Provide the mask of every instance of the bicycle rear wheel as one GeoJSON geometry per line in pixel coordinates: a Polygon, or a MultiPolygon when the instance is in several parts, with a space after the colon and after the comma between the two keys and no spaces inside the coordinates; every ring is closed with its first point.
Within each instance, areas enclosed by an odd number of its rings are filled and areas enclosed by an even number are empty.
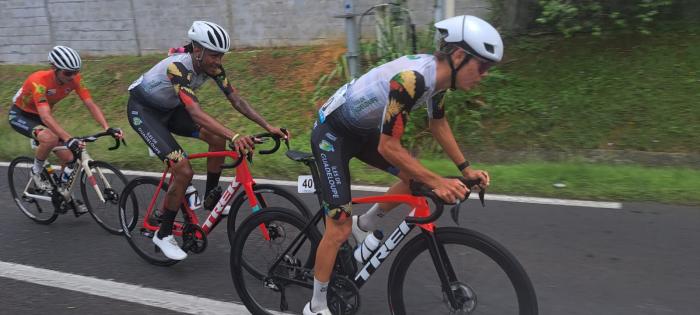
{"type": "Polygon", "coordinates": [[[159,221],[155,216],[158,211],[162,210],[167,190],[167,183],[163,183],[163,186],[158,191],[159,179],[148,177],[139,177],[130,181],[124,189],[121,197],[119,201],[119,218],[123,234],[130,245],[139,256],[151,264],[162,266],[170,266],[180,261],[173,260],[166,257],[153,242],[152,239],[156,232],[145,227],[144,220],[150,220],[150,225],[159,226],[159,221]],[[153,200],[153,209],[150,217],[146,218],[149,206],[151,206],[153,200]],[[157,192],[158,194],[157,198],[153,199],[157,192]]]}
{"type": "Polygon", "coordinates": [[[244,190],[239,193],[231,204],[231,209],[228,216],[227,225],[227,229],[230,243],[232,242],[235,232],[238,227],[235,222],[241,222],[249,215],[257,211],[271,206],[295,210],[300,214],[307,219],[311,217],[311,213],[303,202],[297,197],[283,188],[267,184],[255,184],[253,188],[259,207],[256,209],[250,208],[249,199],[244,190]]]}
{"type": "Polygon", "coordinates": [[[454,277],[447,286],[442,283],[436,271],[437,267],[430,248],[431,240],[427,235],[421,234],[412,239],[398,254],[392,266],[389,276],[388,288],[390,309],[396,314],[491,314],[506,315],[510,314],[529,315],[538,315],[538,306],[534,289],[527,274],[516,258],[497,242],[482,234],[466,229],[449,227],[436,229],[435,236],[438,247],[442,247],[454,272],[454,277]],[[451,304],[447,298],[446,287],[455,295],[455,305],[451,304]]]}
{"type": "Polygon", "coordinates": [[[55,221],[58,215],[51,200],[51,193],[47,191],[36,189],[32,179],[31,168],[34,163],[33,158],[27,157],[18,157],[11,162],[8,169],[8,179],[10,189],[13,199],[24,215],[37,223],[46,225],[55,221]],[[32,195],[36,197],[28,196],[32,195]]]}
{"type": "MultiPolygon", "coordinates": [[[[81,175],[80,188],[83,199],[93,219],[102,227],[110,233],[117,235],[122,233],[121,224],[119,220],[119,206],[118,208],[119,197],[127,183],[126,177],[115,167],[106,162],[100,161],[90,161],[89,164],[93,175],[93,179],[89,179],[84,169],[81,175]],[[104,203],[99,197],[92,184],[93,180],[104,198],[104,203]]],[[[136,198],[132,198],[132,202],[136,202],[136,198]]],[[[134,203],[133,207],[137,207],[134,203]]]]}
{"type": "Polygon", "coordinates": [[[272,207],[255,213],[243,221],[233,240],[230,263],[232,279],[237,291],[243,302],[252,314],[270,314],[274,311],[301,310],[312,294],[313,282],[313,263],[317,246],[321,236],[315,226],[310,226],[308,230],[303,231],[308,220],[302,217],[294,210],[272,207]],[[263,236],[259,225],[264,225],[269,234],[268,241],[263,236]],[[279,257],[283,258],[274,270],[270,270],[279,257]],[[301,236],[295,243],[296,237],[301,236]]]}

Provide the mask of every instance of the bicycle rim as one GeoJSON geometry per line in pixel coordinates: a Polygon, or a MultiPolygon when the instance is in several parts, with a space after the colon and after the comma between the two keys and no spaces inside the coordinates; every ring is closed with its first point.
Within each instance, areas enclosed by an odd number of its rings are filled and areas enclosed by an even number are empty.
{"type": "Polygon", "coordinates": [[[8,169],[8,182],[13,199],[23,214],[32,220],[40,224],[49,224],[55,221],[58,215],[51,201],[28,197],[26,193],[47,197],[51,196],[48,191],[40,191],[34,188],[31,173],[31,168],[34,163],[34,159],[27,157],[18,157],[12,161],[8,169]]]}
{"type": "Polygon", "coordinates": [[[528,276],[514,256],[498,243],[482,234],[470,230],[457,228],[438,228],[435,237],[444,248],[456,276],[446,288],[442,285],[428,247],[430,240],[426,235],[420,234],[409,242],[397,256],[389,276],[389,298],[390,308],[394,314],[465,314],[534,315],[538,313],[536,296],[528,276]],[[451,304],[447,297],[447,289],[454,295],[459,303],[451,304]]]}
{"type": "Polygon", "coordinates": [[[227,222],[227,226],[229,241],[232,242],[235,231],[240,223],[247,217],[253,213],[260,210],[271,206],[295,210],[305,218],[310,218],[310,212],[303,201],[283,188],[272,185],[264,184],[256,184],[253,188],[258,202],[259,208],[253,209],[250,204],[247,196],[243,190],[237,195],[232,203],[227,222]]]}
{"type": "MultiPolygon", "coordinates": [[[[99,161],[91,161],[90,164],[93,178],[89,179],[85,171],[82,172],[80,184],[81,194],[86,205],[93,219],[102,227],[109,232],[116,235],[121,234],[123,230],[119,218],[119,197],[127,184],[127,179],[117,168],[105,162],[99,161]],[[105,201],[101,201],[93,185],[91,184],[93,180],[105,201]]],[[[131,198],[132,202],[136,202],[136,198],[131,198]]],[[[136,207],[135,203],[132,207],[136,207]]]]}
{"type": "Polygon", "coordinates": [[[295,251],[289,251],[287,255],[282,254],[290,247],[297,248],[291,244],[296,237],[300,235],[306,224],[306,220],[293,210],[275,207],[263,210],[247,218],[241,225],[234,238],[230,261],[232,278],[238,294],[250,312],[254,314],[268,314],[281,311],[297,311],[302,309],[311,296],[313,283],[313,274],[311,269],[315,254],[315,250],[320,239],[320,234],[314,227],[310,227],[300,242],[301,246],[295,251]],[[265,225],[270,234],[270,239],[266,240],[262,235],[259,225],[265,225]],[[269,270],[280,256],[284,257],[281,263],[275,269],[269,270]],[[303,284],[293,284],[292,281],[298,281],[303,284]],[[285,299],[281,298],[283,290],[285,299]]]}
{"type": "MultiPolygon", "coordinates": [[[[149,218],[145,218],[149,206],[158,188],[159,180],[155,178],[145,177],[139,177],[129,182],[123,192],[119,202],[119,218],[123,233],[130,245],[139,256],[151,264],[163,266],[169,266],[179,262],[176,260],[172,260],[166,257],[157,247],[152,241],[155,231],[144,227],[144,220],[151,220],[152,225],[158,226],[159,222],[152,216],[149,218]]],[[[164,183],[159,192],[152,213],[153,214],[162,209],[168,185],[164,183]]],[[[176,237],[180,243],[179,237],[176,237]]]]}

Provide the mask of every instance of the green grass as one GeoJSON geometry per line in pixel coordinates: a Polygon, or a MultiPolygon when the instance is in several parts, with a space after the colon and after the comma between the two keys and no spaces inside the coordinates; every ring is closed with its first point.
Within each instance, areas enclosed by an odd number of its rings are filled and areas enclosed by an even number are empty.
{"type": "MultiPolygon", "coordinates": [[[[700,53],[700,32],[687,28],[668,30],[651,36],[631,35],[603,38],[522,38],[508,41],[506,62],[495,69],[483,85],[471,93],[450,93],[446,106],[449,120],[462,147],[468,152],[488,152],[495,149],[518,152],[534,149],[569,152],[591,149],[619,149],[663,152],[700,153],[700,53]]],[[[700,205],[700,170],[681,167],[646,167],[635,165],[612,165],[584,163],[576,161],[555,162],[524,161],[513,164],[476,162],[476,166],[488,170],[493,178],[491,192],[565,198],[653,201],[700,205]],[[566,188],[553,188],[555,182],[565,182],[566,188]]],[[[309,100],[313,92],[306,89],[309,79],[312,87],[318,77],[299,76],[310,72],[319,53],[319,47],[302,47],[231,52],[225,59],[225,68],[232,83],[255,108],[273,124],[289,127],[294,135],[292,149],[308,151],[309,136],[315,110],[309,100]]],[[[139,57],[131,56],[86,58],[83,76],[95,100],[103,109],[111,125],[125,128],[128,146],[117,151],[106,151],[112,144],[108,138],[89,147],[92,156],[129,169],[160,170],[163,165],[155,158],[148,157],[145,144],[129,126],[126,119],[127,88],[130,83],[165,56],[160,54],[139,57]]],[[[415,110],[404,143],[420,156],[429,168],[446,175],[456,175],[456,169],[441,153],[440,149],[425,131],[425,110],[415,110]]],[[[198,94],[206,111],[233,129],[248,133],[263,131],[233,110],[214,85],[210,82],[198,94]]],[[[74,135],[98,132],[99,128],[77,97],[72,96],[56,105],[55,115],[61,124],[74,135]]],[[[252,170],[255,177],[290,179],[309,172],[303,166],[286,159],[282,153],[269,156],[258,156],[252,170]]],[[[1,65],[0,70],[0,99],[7,100],[0,108],[0,115],[6,115],[10,100],[27,75],[46,66],[19,66],[1,65]]],[[[0,160],[8,161],[19,155],[31,155],[27,140],[4,123],[0,127],[0,160]]],[[[359,183],[388,184],[395,180],[390,176],[353,161],[353,179],[359,183]]],[[[188,152],[204,151],[207,147],[201,142],[178,138],[188,152]]],[[[194,161],[196,169],[203,172],[203,161],[194,161]]]]}

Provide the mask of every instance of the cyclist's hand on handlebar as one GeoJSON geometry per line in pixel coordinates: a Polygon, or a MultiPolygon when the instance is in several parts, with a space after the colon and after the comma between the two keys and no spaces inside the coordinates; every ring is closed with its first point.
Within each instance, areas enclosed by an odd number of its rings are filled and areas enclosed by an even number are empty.
{"type": "Polygon", "coordinates": [[[253,151],[255,143],[255,138],[251,136],[241,136],[233,140],[229,143],[229,147],[233,150],[237,152],[242,155],[253,151]]]}
{"type": "Polygon", "coordinates": [[[489,187],[490,183],[490,178],[489,173],[483,170],[478,170],[472,169],[469,167],[465,169],[464,169],[462,174],[464,178],[468,179],[469,180],[477,180],[477,179],[481,180],[481,184],[479,186],[483,188],[489,187]]]}
{"type": "Polygon", "coordinates": [[[85,143],[79,139],[71,137],[65,143],[66,147],[70,150],[74,152],[76,152],[80,149],[84,148],[85,147],[85,143]]]}
{"type": "Polygon", "coordinates": [[[454,203],[458,200],[463,200],[469,190],[459,179],[449,178],[441,178],[438,184],[434,187],[433,192],[444,201],[447,203],[454,203]]]}
{"type": "Polygon", "coordinates": [[[119,128],[114,128],[110,127],[108,128],[107,128],[106,132],[110,133],[115,139],[119,140],[123,139],[123,133],[121,129],[119,128]]]}
{"type": "Polygon", "coordinates": [[[287,129],[275,127],[270,127],[268,130],[270,133],[281,137],[283,139],[289,139],[291,138],[291,134],[287,129]]]}

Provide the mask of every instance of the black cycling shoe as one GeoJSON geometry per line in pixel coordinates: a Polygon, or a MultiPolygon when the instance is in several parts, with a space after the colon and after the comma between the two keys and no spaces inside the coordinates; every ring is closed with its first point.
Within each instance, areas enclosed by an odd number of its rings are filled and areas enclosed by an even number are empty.
{"type": "Polygon", "coordinates": [[[205,198],[203,205],[204,209],[211,211],[214,208],[221,197],[223,192],[222,188],[219,186],[217,186],[209,192],[205,198]]]}
{"type": "Polygon", "coordinates": [[[85,204],[80,200],[74,200],[73,206],[74,214],[77,218],[78,217],[89,212],[85,204]]]}

